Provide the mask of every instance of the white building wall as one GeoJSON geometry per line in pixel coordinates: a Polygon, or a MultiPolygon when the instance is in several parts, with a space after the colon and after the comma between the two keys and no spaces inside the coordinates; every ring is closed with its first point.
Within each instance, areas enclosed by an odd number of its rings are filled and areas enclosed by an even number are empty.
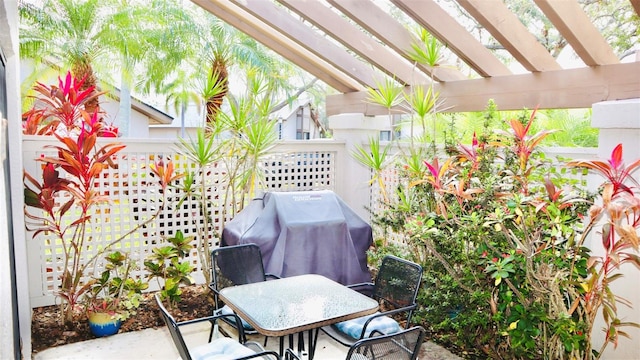
{"type": "MultiPolygon", "coordinates": [[[[130,128],[128,137],[135,138],[149,138],[149,117],[132,109],[130,116],[130,128]]],[[[102,95],[100,105],[101,109],[105,112],[105,123],[118,126],[119,102],[102,95]]]]}

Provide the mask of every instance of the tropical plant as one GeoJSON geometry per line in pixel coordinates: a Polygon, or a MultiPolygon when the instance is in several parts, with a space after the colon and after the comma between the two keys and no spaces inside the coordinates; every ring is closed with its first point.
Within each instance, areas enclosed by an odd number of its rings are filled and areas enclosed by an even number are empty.
{"type": "MultiPolygon", "coordinates": [[[[110,23],[109,17],[110,13],[107,9],[108,3],[103,1],[95,0],[80,1],[76,0],[48,0],[41,4],[36,4],[29,2],[20,2],[19,12],[21,17],[20,30],[20,51],[21,57],[34,60],[35,64],[49,65],[51,60],[58,60],[62,61],[61,67],[66,68],[70,67],[73,74],[84,81],[78,90],[92,89],[91,93],[95,92],[97,82],[93,63],[105,53],[105,36],[110,33],[104,30],[110,23]]],[[[92,115],[99,107],[99,100],[97,96],[92,96],[84,105],[87,112],[92,115]]]]}
{"type": "Polygon", "coordinates": [[[351,155],[354,159],[366,167],[371,169],[374,172],[371,180],[370,185],[377,181],[378,185],[383,197],[384,201],[388,203],[388,198],[382,173],[388,164],[388,153],[391,145],[387,145],[381,149],[380,140],[376,137],[370,137],[368,149],[357,145],[351,155]]]}
{"type": "MultiPolygon", "coordinates": [[[[100,144],[98,140],[103,124],[97,120],[97,111],[91,116],[82,108],[82,104],[93,97],[91,88],[82,91],[79,86],[83,83],[68,74],[65,81],[59,80],[59,87],[49,87],[50,91],[40,91],[39,100],[46,106],[39,110],[51,125],[49,128],[60,145],[49,146],[56,151],[54,155],[44,155],[36,160],[42,163],[42,178],[38,179],[25,171],[24,175],[25,193],[25,215],[27,219],[27,229],[33,231],[34,239],[41,233],[50,233],[63,246],[63,262],[58,295],[62,300],[61,307],[62,321],[70,325],[83,296],[92,288],[92,282],[86,279],[89,270],[101,255],[142,227],[148,224],[164,210],[164,199],[152,216],[118,237],[110,239],[90,256],[85,256],[84,251],[96,241],[92,216],[110,201],[107,190],[101,190],[99,183],[105,169],[116,167],[115,156],[126,146],[115,143],[100,144]]],[[[158,179],[164,197],[167,193],[168,185],[180,176],[175,175],[172,163],[159,161],[148,167],[158,179]]],[[[47,88],[39,84],[40,89],[47,88]]]]}
{"type": "MultiPolygon", "coordinates": [[[[444,160],[437,156],[417,167],[412,157],[399,157],[399,172],[403,180],[383,213],[375,215],[375,223],[391,227],[406,237],[406,254],[423,265],[425,285],[419,295],[421,306],[415,316],[442,341],[449,342],[479,357],[506,358],[598,358],[608,343],[616,344],[619,336],[627,336],[622,327],[638,325],[617,318],[617,305],[629,303],[616,296],[609,284],[620,277],[619,266],[626,263],[638,265],[637,247],[640,212],[638,205],[638,182],[629,175],[640,166],[640,160],[624,167],[621,147],[615,148],[610,161],[570,162],[569,166],[586,168],[602,174],[608,181],[602,189],[602,206],[595,206],[588,212],[594,195],[587,192],[582,183],[569,178],[570,172],[554,170],[557,166],[539,150],[540,144],[552,131],[533,131],[534,111],[530,116],[506,121],[511,132],[494,132],[488,126],[467,145],[461,144],[450,149],[452,155],[444,160]],[[609,217],[602,228],[604,256],[595,256],[583,244],[605,215],[609,217]],[[595,317],[601,309],[606,323],[606,343],[597,351],[592,351],[591,336],[595,317]],[[583,224],[587,212],[589,221],[583,224]]],[[[375,250],[385,252],[385,246],[375,250]]]]}
{"type": "Polygon", "coordinates": [[[179,153],[183,155],[193,163],[196,168],[186,173],[180,189],[183,195],[179,200],[177,208],[181,208],[182,202],[187,202],[189,208],[197,208],[199,213],[202,217],[202,226],[195,218],[193,222],[197,236],[197,243],[196,247],[201,264],[203,264],[205,279],[208,284],[211,280],[210,276],[211,262],[210,258],[211,248],[210,240],[212,232],[212,218],[210,214],[212,207],[211,194],[213,193],[216,176],[212,172],[217,170],[215,164],[221,159],[222,153],[214,136],[208,136],[203,129],[198,129],[195,139],[180,139],[177,145],[179,153]],[[195,201],[196,206],[192,206],[195,201]]]}
{"type": "Polygon", "coordinates": [[[192,248],[193,237],[190,236],[186,237],[179,229],[174,236],[164,238],[169,245],[154,248],[151,253],[144,262],[145,268],[149,271],[148,276],[149,279],[157,278],[161,289],[160,292],[162,299],[169,299],[170,304],[174,305],[180,301],[182,292],[180,285],[185,284],[190,285],[194,283],[191,273],[194,271],[194,267],[187,261],[183,261],[189,254],[192,248]]]}
{"type": "Polygon", "coordinates": [[[215,226],[222,230],[226,219],[242,210],[248,199],[252,199],[262,184],[264,177],[262,170],[262,161],[277,140],[275,129],[276,122],[268,118],[272,108],[272,92],[276,90],[269,80],[257,72],[248,71],[247,91],[242,97],[229,96],[229,113],[223,112],[218,115],[218,119],[204,130],[200,129],[193,139],[180,139],[177,145],[179,153],[187,158],[195,165],[186,176],[181,189],[183,195],[179,203],[187,202],[190,208],[197,208],[202,221],[194,221],[193,225],[197,234],[197,250],[204,272],[206,281],[210,282],[211,258],[210,260],[211,247],[217,234],[215,226]],[[214,211],[220,211],[223,222],[215,225],[212,219],[214,211]],[[222,196],[214,196],[214,190],[220,191],[222,196]],[[220,182],[226,185],[220,188],[220,182]]]}
{"type": "Polygon", "coordinates": [[[252,198],[264,179],[262,171],[261,160],[274,145],[278,139],[275,130],[276,122],[268,118],[272,108],[272,100],[274,88],[268,84],[270,80],[258,74],[249,72],[250,78],[248,83],[253,85],[247,88],[245,95],[231,98],[229,113],[221,113],[219,119],[219,133],[226,133],[230,135],[223,141],[221,149],[225,155],[222,159],[224,166],[227,170],[226,179],[229,185],[225,192],[224,198],[230,207],[230,211],[225,208],[223,218],[228,214],[235,214],[242,210],[247,200],[252,198]]]}
{"type": "Polygon", "coordinates": [[[393,79],[387,77],[383,82],[376,81],[376,88],[368,88],[367,90],[368,94],[367,101],[384,106],[387,110],[390,129],[390,140],[394,140],[394,130],[395,132],[394,120],[392,114],[392,109],[397,106],[400,105],[403,99],[403,91],[393,79]]]}
{"type": "Polygon", "coordinates": [[[142,299],[142,291],[148,288],[148,283],[134,277],[133,272],[136,268],[135,263],[131,261],[128,255],[119,251],[115,251],[105,256],[106,263],[102,272],[99,277],[93,279],[86,284],[91,286],[84,299],[86,311],[90,314],[95,312],[108,313],[113,320],[118,320],[123,321],[136,314],[136,310],[139,306],[142,299]]]}
{"type": "MultiPolygon", "coordinates": [[[[583,291],[579,300],[586,313],[588,324],[593,326],[597,314],[601,311],[605,326],[605,341],[596,353],[601,356],[608,344],[617,345],[620,336],[628,337],[627,333],[621,329],[625,327],[640,327],[639,323],[620,320],[618,316],[618,303],[631,307],[632,304],[616,295],[611,287],[612,282],[622,277],[620,267],[628,263],[640,268],[640,258],[638,254],[640,240],[638,232],[640,228],[640,184],[632,175],[640,166],[640,158],[627,166],[623,162],[623,147],[619,143],[613,150],[608,161],[593,160],[572,161],[568,165],[588,169],[603,177],[605,181],[601,188],[601,204],[592,206],[589,211],[587,230],[577,244],[582,246],[592,231],[600,226],[604,255],[594,255],[589,258],[587,264],[588,277],[580,282],[583,291]]],[[[591,347],[591,332],[587,335],[587,344],[591,347]]]]}

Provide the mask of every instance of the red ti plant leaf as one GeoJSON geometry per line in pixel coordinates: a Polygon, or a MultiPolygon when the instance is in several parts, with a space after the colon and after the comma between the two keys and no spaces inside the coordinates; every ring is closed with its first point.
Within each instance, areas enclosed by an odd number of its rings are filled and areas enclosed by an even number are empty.
{"type": "Polygon", "coordinates": [[[584,160],[573,161],[568,163],[568,166],[581,167],[594,171],[605,178],[613,187],[611,197],[615,197],[621,192],[626,192],[633,196],[633,191],[626,183],[628,182],[637,187],[639,186],[638,182],[630,175],[640,166],[640,159],[637,160],[625,167],[623,160],[623,151],[622,144],[618,144],[613,150],[610,157],[607,161],[595,160],[588,161],[584,160]]]}
{"type": "Polygon", "coordinates": [[[603,247],[608,251],[610,251],[613,245],[614,240],[613,237],[614,233],[611,228],[611,224],[607,223],[602,226],[602,237],[603,247]]]}
{"type": "Polygon", "coordinates": [[[150,166],[152,173],[159,178],[160,184],[164,191],[173,181],[181,178],[184,174],[175,174],[173,162],[168,160],[166,163],[161,159],[156,162],[150,166]]]}
{"type": "Polygon", "coordinates": [[[427,182],[431,184],[436,190],[443,190],[443,181],[446,173],[450,167],[452,159],[448,159],[440,166],[438,159],[435,157],[432,163],[426,162],[428,161],[423,161],[429,172],[427,176],[427,182]]]}

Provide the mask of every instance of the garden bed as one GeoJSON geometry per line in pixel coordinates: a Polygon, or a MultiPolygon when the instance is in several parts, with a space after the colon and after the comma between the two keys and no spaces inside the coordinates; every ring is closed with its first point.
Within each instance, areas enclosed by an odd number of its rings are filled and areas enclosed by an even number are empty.
{"type": "MultiPolygon", "coordinates": [[[[96,338],[90,331],[86,318],[80,318],[75,323],[73,329],[66,329],[60,322],[60,312],[59,306],[48,306],[33,309],[32,320],[32,352],[36,353],[52,347],[88,340],[96,338]]],[[[170,311],[178,321],[182,321],[211,315],[212,304],[213,300],[207,288],[201,285],[196,285],[183,288],[182,301],[178,304],[178,308],[170,311]]],[[[165,326],[159,313],[154,297],[154,293],[146,293],[136,314],[124,322],[121,327],[120,333],[158,327],[165,326]]]]}

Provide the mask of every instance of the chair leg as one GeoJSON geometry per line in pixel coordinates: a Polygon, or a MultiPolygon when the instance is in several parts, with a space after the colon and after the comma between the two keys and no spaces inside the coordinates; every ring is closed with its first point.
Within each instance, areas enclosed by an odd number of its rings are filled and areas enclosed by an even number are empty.
{"type": "Polygon", "coordinates": [[[212,338],[214,330],[215,325],[215,321],[211,321],[211,328],[208,340],[208,344],[209,343],[212,341],[212,338]]]}

